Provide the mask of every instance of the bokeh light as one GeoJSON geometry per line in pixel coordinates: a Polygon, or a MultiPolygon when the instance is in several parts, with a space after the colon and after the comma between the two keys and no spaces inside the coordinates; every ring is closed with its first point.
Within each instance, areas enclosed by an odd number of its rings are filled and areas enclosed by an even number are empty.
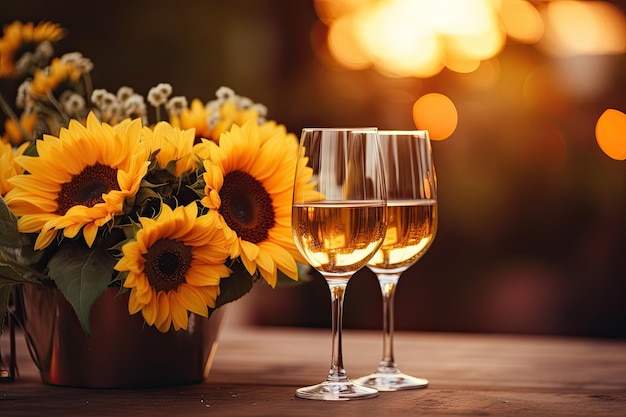
{"type": "Polygon", "coordinates": [[[605,1],[559,0],[532,2],[525,0],[333,0],[315,0],[314,5],[319,18],[327,27],[327,47],[335,60],[348,69],[374,68],[387,77],[412,77],[427,78],[436,75],[445,68],[462,73],[474,72],[482,61],[496,57],[509,41],[515,43],[536,44],[549,55],[561,56],[620,54],[626,52],[626,26],[624,14],[619,8],[605,1]]]}
{"type": "Polygon", "coordinates": [[[331,54],[341,65],[348,69],[355,70],[368,68],[370,64],[367,56],[361,47],[359,42],[352,36],[354,21],[346,18],[340,18],[332,23],[329,28],[328,37],[328,47],[331,54]]]}
{"type": "Polygon", "coordinates": [[[557,0],[540,5],[539,10],[545,22],[546,31],[539,45],[546,53],[555,56],[594,55],[619,54],[626,52],[626,22],[623,11],[608,2],[602,1],[557,0]]]}
{"type": "Polygon", "coordinates": [[[596,124],[596,139],[601,149],[610,157],[617,160],[626,160],[626,114],[616,109],[607,109],[599,118],[596,124]]]}
{"type": "Polygon", "coordinates": [[[444,140],[451,136],[456,129],[458,122],[458,114],[455,106],[451,99],[444,94],[436,93],[429,93],[419,98],[413,105],[413,117],[415,124],[418,129],[428,130],[431,140],[444,140]]]}
{"type": "Polygon", "coordinates": [[[544,31],[544,25],[542,17],[536,8],[526,0],[502,0],[499,15],[501,20],[509,37],[514,40],[524,43],[537,43],[541,38],[544,31]]]}
{"type": "Polygon", "coordinates": [[[440,40],[433,31],[423,24],[415,13],[415,7],[399,2],[390,6],[382,3],[379,6],[353,16],[357,23],[358,30],[356,34],[372,64],[382,73],[388,76],[416,76],[427,77],[437,74],[442,68],[440,56],[441,51],[440,40]],[[387,23],[391,21],[393,25],[387,23]]]}

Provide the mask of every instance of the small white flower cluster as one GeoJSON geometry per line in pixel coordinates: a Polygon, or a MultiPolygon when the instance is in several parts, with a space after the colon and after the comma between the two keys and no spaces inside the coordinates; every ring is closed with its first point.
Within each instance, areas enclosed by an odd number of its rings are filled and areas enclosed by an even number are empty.
{"type": "MultiPolygon", "coordinates": [[[[32,134],[23,130],[24,137],[38,137],[44,133],[57,132],[60,127],[65,125],[70,118],[83,119],[87,113],[87,101],[85,92],[91,89],[89,75],[93,68],[93,62],[78,52],[66,53],[59,58],[60,64],[69,65],[73,72],[78,71],[79,75],[76,79],[72,78],[71,83],[65,84],[66,89],[57,97],[51,92],[45,95],[39,92],[34,92],[33,88],[38,71],[42,71],[46,75],[52,74],[54,63],[50,63],[49,59],[54,53],[50,42],[42,42],[34,52],[26,52],[17,64],[15,74],[20,75],[27,73],[32,75],[25,78],[18,87],[15,99],[16,109],[20,110],[21,117],[37,114],[43,115],[38,118],[32,134]]],[[[8,110],[4,109],[8,115],[16,120],[19,118],[8,110]]]]}
{"type": "MultiPolygon", "coordinates": [[[[77,118],[85,113],[86,105],[86,100],[83,94],[70,90],[66,90],[60,95],[59,100],[61,105],[66,114],[73,118],[77,118]]],[[[75,68],[79,69],[83,76],[90,74],[94,67],[92,61],[78,52],[65,53],[60,59],[63,64],[70,64],[75,68]]],[[[87,82],[88,78],[84,78],[87,82]]],[[[90,88],[90,86],[85,87],[90,88]]]]}
{"type": "Polygon", "coordinates": [[[160,83],[155,87],[151,88],[148,94],[147,98],[149,103],[156,108],[162,105],[165,105],[173,90],[171,85],[167,83],[160,83]]]}
{"type": "MultiPolygon", "coordinates": [[[[64,111],[69,117],[78,117],[85,109],[85,99],[79,92],[71,90],[65,90],[58,99],[58,103],[52,103],[60,106],[60,110],[64,111]]],[[[37,106],[40,100],[31,93],[31,88],[33,81],[33,77],[28,77],[18,87],[16,98],[16,107],[24,111],[25,114],[30,114],[37,111],[37,106]]],[[[71,53],[67,53],[60,57],[60,61],[65,64],[70,64],[81,72],[81,75],[86,76],[93,70],[93,62],[78,52],[71,53]]],[[[49,42],[45,42],[40,44],[35,53],[29,53],[28,57],[20,60],[27,59],[28,65],[32,65],[36,63],[38,59],[48,59],[52,54],[52,48],[49,42]],[[43,48],[42,45],[49,45],[43,48]]],[[[44,72],[50,72],[50,66],[44,68],[44,72]]]]}
{"type": "Polygon", "coordinates": [[[34,51],[28,51],[22,54],[18,61],[15,64],[13,75],[19,77],[32,71],[32,68],[40,68],[46,64],[54,54],[54,49],[51,42],[47,41],[39,43],[34,51]]]}
{"type": "MultiPolygon", "coordinates": [[[[116,94],[111,93],[104,89],[95,89],[91,97],[91,101],[100,113],[101,120],[108,123],[118,122],[126,118],[141,118],[144,124],[148,123],[147,110],[144,97],[134,92],[132,88],[125,86],[120,88],[116,94]]],[[[233,102],[237,111],[254,110],[258,111],[258,124],[266,122],[267,107],[259,103],[255,103],[249,98],[235,94],[234,90],[228,87],[220,87],[215,94],[217,98],[206,103],[205,108],[210,112],[206,123],[212,131],[221,119],[220,108],[227,103],[233,102]]],[[[157,122],[162,120],[160,112],[162,105],[169,115],[181,116],[182,111],[189,108],[189,102],[185,96],[177,96],[171,97],[173,87],[167,83],[161,83],[150,89],[146,97],[149,104],[155,108],[157,122]]]]}
{"type": "Polygon", "coordinates": [[[95,89],[91,96],[91,101],[95,107],[99,110],[101,121],[109,123],[116,123],[127,118],[141,118],[143,123],[148,123],[147,109],[143,96],[134,92],[132,88],[127,86],[123,86],[114,94],[104,89],[95,89]]]}
{"type": "Polygon", "coordinates": [[[258,103],[254,103],[250,98],[237,95],[232,88],[221,86],[216,92],[217,99],[207,102],[205,107],[210,111],[207,124],[212,131],[219,121],[221,116],[219,110],[226,102],[234,102],[238,111],[248,110],[249,109],[258,111],[258,120],[259,125],[266,121],[267,112],[267,108],[265,105],[258,103]]]}
{"type": "Polygon", "coordinates": [[[70,90],[66,90],[60,96],[59,100],[64,112],[71,117],[75,118],[82,113],[86,106],[85,98],[82,95],[70,90]]]}
{"type": "Polygon", "coordinates": [[[76,68],[80,69],[83,74],[89,74],[93,70],[94,66],[92,62],[89,58],[85,57],[79,52],[70,52],[72,53],[67,53],[63,55],[60,59],[62,63],[69,64],[73,65],[76,68]]]}
{"type": "Polygon", "coordinates": [[[36,104],[36,100],[29,94],[32,82],[32,78],[28,78],[21,83],[18,88],[16,96],[16,107],[19,109],[24,109],[26,114],[31,114],[34,110],[34,105],[36,104]]]}
{"type": "Polygon", "coordinates": [[[180,116],[183,110],[188,108],[188,101],[186,97],[182,96],[177,96],[172,98],[166,103],[166,107],[168,114],[173,115],[180,116]]]}

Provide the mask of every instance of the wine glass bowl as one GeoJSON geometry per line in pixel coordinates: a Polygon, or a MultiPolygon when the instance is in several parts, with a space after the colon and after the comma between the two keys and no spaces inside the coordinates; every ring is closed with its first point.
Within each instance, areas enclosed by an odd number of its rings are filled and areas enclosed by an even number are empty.
{"type": "Polygon", "coordinates": [[[306,189],[294,189],[292,212],[292,230],[296,246],[308,263],[324,277],[330,289],[332,314],[332,356],[330,369],[326,380],[318,384],[297,389],[296,396],[301,398],[323,400],[344,400],[376,397],[379,390],[354,384],[348,377],[343,365],[341,336],[342,332],[343,298],[348,281],[355,272],[364,267],[382,244],[386,230],[386,192],[381,155],[376,128],[343,129],[339,128],[304,128],[302,134],[295,178],[310,177],[306,189]]]}
{"type": "Polygon", "coordinates": [[[385,239],[379,250],[368,262],[367,267],[375,273],[379,282],[383,299],[383,355],[378,367],[374,373],[354,380],[358,384],[375,388],[380,391],[393,391],[427,387],[429,383],[427,379],[410,376],[400,371],[395,362],[393,350],[394,317],[393,302],[397,284],[401,274],[418,261],[430,247],[435,237],[438,223],[436,191],[436,179],[429,136],[426,130],[415,130],[411,131],[379,131],[380,140],[385,169],[385,176],[388,200],[387,205],[387,227],[385,239]]]}

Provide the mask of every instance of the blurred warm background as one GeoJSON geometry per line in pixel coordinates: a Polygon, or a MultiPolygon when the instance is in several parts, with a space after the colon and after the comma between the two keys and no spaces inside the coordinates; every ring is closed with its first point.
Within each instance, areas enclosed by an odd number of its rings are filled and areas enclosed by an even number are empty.
{"type": "MultiPolygon", "coordinates": [[[[56,46],[58,54],[78,50],[94,62],[93,85],[113,91],[126,84],[143,94],[161,81],[173,84],[174,94],[210,100],[222,84],[269,107],[269,115],[297,135],[304,126],[372,125],[387,129],[430,129],[439,184],[439,232],[431,249],[401,279],[396,297],[396,330],[529,333],[616,338],[626,338],[626,160],[626,72],[626,1],[529,0],[181,0],[174,2],[108,0],[104,2],[25,0],[3,0],[0,4],[0,25],[16,20],[59,22],[70,34],[56,46]]],[[[327,286],[320,277],[314,276],[302,286],[272,290],[262,284],[236,306],[242,321],[262,325],[331,326],[327,286]]],[[[351,281],[345,298],[345,328],[380,328],[382,312],[378,285],[373,274],[363,269],[351,281]]],[[[3,93],[11,98],[10,85],[0,84],[3,93]]]]}

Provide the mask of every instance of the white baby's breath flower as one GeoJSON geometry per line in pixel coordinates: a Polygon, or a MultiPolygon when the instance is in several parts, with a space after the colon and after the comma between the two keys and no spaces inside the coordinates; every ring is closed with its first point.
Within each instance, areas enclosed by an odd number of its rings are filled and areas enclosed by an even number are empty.
{"type": "Polygon", "coordinates": [[[210,111],[211,113],[212,114],[219,111],[220,108],[222,104],[222,102],[218,100],[214,100],[207,102],[205,106],[205,109],[210,111]]]}
{"type": "Polygon", "coordinates": [[[221,115],[217,112],[213,112],[211,113],[210,113],[206,120],[207,122],[207,126],[208,126],[210,130],[214,130],[217,124],[221,119],[221,115]]]}
{"type": "Polygon", "coordinates": [[[124,116],[133,118],[142,117],[147,113],[144,99],[141,95],[137,94],[133,94],[123,102],[123,108],[124,116]]]}
{"type": "Polygon", "coordinates": [[[91,96],[91,102],[99,106],[103,103],[104,97],[107,92],[107,90],[103,89],[94,89],[91,96]]]}
{"type": "Polygon", "coordinates": [[[116,95],[119,101],[123,102],[127,100],[136,93],[134,91],[132,87],[127,86],[123,86],[118,89],[118,90],[116,95]]]}
{"type": "Polygon", "coordinates": [[[259,103],[255,103],[249,108],[258,112],[258,123],[261,124],[265,122],[268,111],[267,107],[264,105],[259,103]]]}
{"type": "Polygon", "coordinates": [[[104,89],[97,89],[92,92],[91,100],[94,105],[101,113],[101,120],[108,123],[118,121],[122,116],[122,111],[120,103],[116,96],[112,93],[104,89]]]}
{"type": "Polygon", "coordinates": [[[102,106],[104,107],[113,105],[118,103],[117,97],[113,94],[107,91],[106,92],[102,98],[102,106]]]}
{"type": "Polygon", "coordinates": [[[156,87],[160,92],[162,94],[168,97],[170,96],[173,90],[171,84],[167,83],[161,83],[156,86],[156,87]]]}
{"type": "Polygon", "coordinates": [[[184,109],[188,109],[188,99],[184,96],[177,96],[171,98],[166,105],[166,109],[168,113],[173,115],[180,116],[180,115],[184,109]]]}
{"type": "Polygon", "coordinates": [[[103,122],[111,123],[115,123],[122,119],[123,119],[123,114],[121,104],[116,101],[108,104],[103,108],[101,110],[101,118],[103,122]]]}
{"type": "Polygon", "coordinates": [[[27,100],[27,101],[23,111],[26,116],[26,114],[30,114],[37,113],[39,110],[39,106],[38,104],[35,100],[31,99],[27,100]]]}
{"type": "Polygon", "coordinates": [[[59,100],[62,106],[64,111],[69,115],[75,117],[81,114],[85,109],[85,100],[83,96],[74,92],[70,91],[65,91],[61,96],[59,100]]]}
{"type": "Polygon", "coordinates": [[[219,100],[226,101],[233,100],[236,96],[233,89],[223,86],[216,91],[216,96],[219,100]]]}
{"type": "Polygon", "coordinates": [[[36,48],[34,54],[34,58],[36,62],[45,62],[49,61],[54,54],[54,49],[50,41],[44,41],[39,44],[36,48]]]}
{"type": "Polygon", "coordinates": [[[25,52],[14,64],[14,73],[17,77],[27,73],[34,63],[34,54],[31,52],[25,52]]]}
{"type": "Polygon", "coordinates": [[[90,59],[84,57],[81,53],[77,52],[65,53],[61,58],[61,62],[71,64],[77,68],[81,70],[82,73],[90,73],[93,68],[93,64],[90,59]]]}
{"type": "Polygon", "coordinates": [[[32,79],[28,78],[19,85],[16,96],[16,107],[22,109],[28,107],[28,105],[34,103],[34,99],[29,93],[32,83],[32,79]]]}
{"type": "Polygon", "coordinates": [[[166,103],[167,99],[168,99],[172,92],[172,88],[170,84],[165,83],[161,83],[154,87],[150,90],[147,97],[149,103],[154,107],[158,107],[166,103]]]}
{"type": "Polygon", "coordinates": [[[36,68],[43,68],[50,60],[50,59],[54,54],[52,43],[48,41],[43,41],[37,45],[34,51],[25,51],[14,64],[14,76],[21,76],[31,72],[36,68]]]}
{"type": "Polygon", "coordinates": [[[254,104],[252,100],[247,97],[239,97],[237,104],[238,109],[248,109],[254,104]]]}

